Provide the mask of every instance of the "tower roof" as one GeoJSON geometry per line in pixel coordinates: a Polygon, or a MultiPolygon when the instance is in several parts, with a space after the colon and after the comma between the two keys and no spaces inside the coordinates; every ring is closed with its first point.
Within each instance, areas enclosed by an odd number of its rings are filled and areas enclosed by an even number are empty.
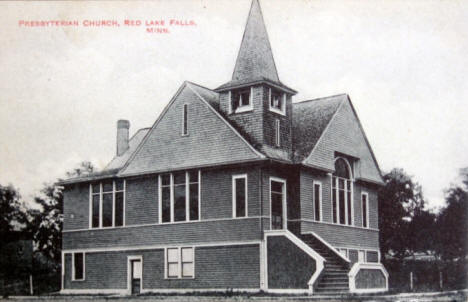
{"type": "Polygon", "coordinates": [[[236,62],[231,81],[215,89],[218,91],[248,84],[255,82],[268,82],[272,83],[295,94],[295,91],[281,83],[279,79],[272,52],[260,5],[258,0],[252,0],[251,6],[236,62]]]}
{"type": "Polygon", "coordinates": [[[237,81],[255,79],[262,77],[273,81],[278,82],[279,80],[269,40],[264,21],[258,0],[253,0],[251,6],[244,33],[232,77],[232,80],[237,81]]]}

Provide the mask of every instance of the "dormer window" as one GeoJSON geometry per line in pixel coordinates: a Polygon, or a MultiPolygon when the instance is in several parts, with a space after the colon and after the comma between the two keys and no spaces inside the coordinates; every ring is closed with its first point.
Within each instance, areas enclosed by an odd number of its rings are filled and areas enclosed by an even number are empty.
{"type": "Polygon", "coordinates": [[[231,113],[237,113],[249,111],[253,109],[253,105],[252,100],[253,91],[252,87],[244,89],[236,90],[230,92],[231,108],[231,113]]]}
{"type": "Polygon", "coordinates": [[[286,93],[283,93],[277,90],[270,88],[269,91],[269,110],[280,114],[285,115],[286,111],[286,93]]]}

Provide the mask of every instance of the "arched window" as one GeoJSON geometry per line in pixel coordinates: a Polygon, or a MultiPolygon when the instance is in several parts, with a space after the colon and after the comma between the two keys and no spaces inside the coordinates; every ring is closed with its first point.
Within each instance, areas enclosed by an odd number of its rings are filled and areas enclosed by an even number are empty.
{"type": "Polygon", "coordinates": [[[332,207],[333,223],[352,225],[353,221],[352,190],[353,183],[352,178],[352,173],[350,164],[344,158],[338,157],[335,161],[335,171],[332,176],[332,207]]]}

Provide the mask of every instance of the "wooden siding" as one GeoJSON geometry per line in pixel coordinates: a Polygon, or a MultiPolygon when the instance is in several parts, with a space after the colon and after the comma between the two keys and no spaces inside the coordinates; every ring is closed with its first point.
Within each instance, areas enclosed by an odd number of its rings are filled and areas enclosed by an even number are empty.
{"type": "Polygon", "coordinates": [[[120,173],[123,175],[180,169],[188,167],[207,165],[229,162],[234,162],[258,159],[259,157],[227,124],[205,103],[197,96],[189,86],[190,84],[185,84],[173,102],[169,104],[156,126],[151,129],[127,167],[120,173]],[[188,135],[182,137],[182,114],[184,104],[188,104],[188,135]]]}
{"type": "Polygon", "coordinates": [[[131,178],[126,180],[126,188],[125,225],[145,224],[158,223],[158,179],[157,175],[138,178],[131,178]]]}
{"type": "Polygon", "coordinates": [[[355,167],[356,178],[362,178],[377,182],[382,181],[378,168],[375,163],[368,145],[365,139],[364,134],[359,126],[358,120],[351,107],[350,102],[346,101],[338,110],[335,117],[331,120],[329,125],[322,135],[321,139],[317,143],[308,159],[306,159],[306,163],[315,166],[330,170],[334,170],[334,160],[336,151],[355,157],[359,159],[355,167]]]}
{"type": "Polygon", "coordinates": [[[195,279],[164,279],[164,249],[127,251],[117,252],[107,252],[87,253],[85,257],[86,264],[85,281],[71,281],[72,267],[71,254],[65,254],[65,266],[64,285],[65,289],[127,289],[127,256],[143,256],[143,289],[200,288],[217,288],[221,289],[232,288],[260,288],[260,270],[259,245],[239,246],[195,247],[195,279]]]}
{"type": "Polygon", "coordinates": [[[67,230],[87,228],[89,227],[89,182],[84,184],[74,184],[65,186],[63,193],[64,208],[63,206],[64,215],[63,230],[67,230]]]}
{"type": "Polygon", "coordinates": [[[236,219],[213,221],[192,222],[186,223],[160,224],[144,226],[121,228],[87,230],[63,233],[63,239],[62,246],[64,250],[71,249],[122,247],[168,244],[184,244],[206,242],[218,242],[235,241],[260,240],[262,235],[260,230],[261,226],[261,218],[247,218],[245,219],[236,219]]]}
{"type": "Polygon", "coordinates": [[[271,236],[267,238],[268,288],[271,289],[307,289],[309,281],[316,269],[316,264],[314,259],[313,259],[301,249],[284,236],[271,236]]]}

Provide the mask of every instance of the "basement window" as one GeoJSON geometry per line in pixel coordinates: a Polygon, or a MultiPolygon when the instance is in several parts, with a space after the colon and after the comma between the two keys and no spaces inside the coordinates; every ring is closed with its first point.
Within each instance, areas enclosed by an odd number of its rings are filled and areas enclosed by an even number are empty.
{"type": "Polygon", "coordinates": [[[75,281],[82,281],[86,278],[84,277],[85,271],[85,254],[83,253],[73,253],[72,256],[72,270],[73,268],[72,275],[72,280],[75,281]]]}
{"type": "Polygon", "coordinates": [[[194,278],[194,247],[175,247],[173,248],[167,248],[165,255],[165,264],[166,278],[176,279],[185,278],[194,278]]]}
{"type": "Polygon", "coordinates": [[[253,110],[253,103],[252,101],[253,89],[251,86],[250,88],[238,90],[230,91],[230,105],[231,103],[230,112],[233,113],[238,113],[253,110]]]}

